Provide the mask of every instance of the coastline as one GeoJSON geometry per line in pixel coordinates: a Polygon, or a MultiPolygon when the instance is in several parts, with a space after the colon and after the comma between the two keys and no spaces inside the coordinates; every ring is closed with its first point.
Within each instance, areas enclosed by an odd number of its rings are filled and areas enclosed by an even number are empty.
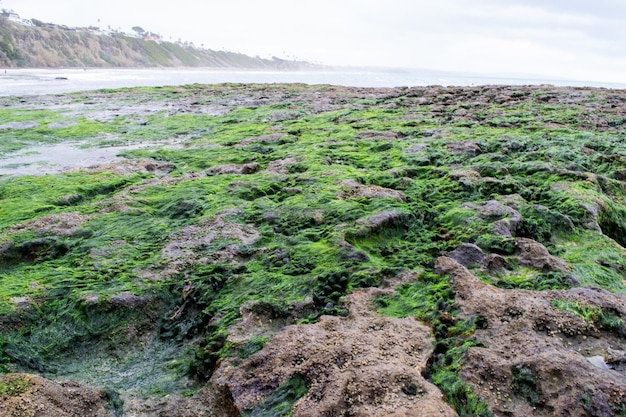
{"type": "Polygon", "coordinates": [[[56,69],[6,69],[7,73],[0,74],[0,96],[13,96],[47,94],[55,94],[105,89],[200,84],[240,83],[247,84],[302,83],[310,85],[339,85],[349,87],[387,88],[405,86],[410,87],[436,85],[451,86],[513,85],[550,85],[566,87],[586,87],[620,89],[626,89],[626,83],[596,82],[542,78],[530,76],[508,77],[499,77],[491,75],[469,74],[413,69],[375,68],[343,68],[339,67],[300,71],[282,71],[235,69],[229,70],[214,68],[184,68],[78,68],[56,69]]]}

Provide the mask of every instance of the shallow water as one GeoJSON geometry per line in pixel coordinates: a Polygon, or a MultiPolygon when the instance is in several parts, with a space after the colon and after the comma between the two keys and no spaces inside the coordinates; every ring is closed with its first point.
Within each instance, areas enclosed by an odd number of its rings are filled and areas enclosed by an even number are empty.
{"type": "Polygon", "coordinates": [[[69,170],[116,162],[123,160],[118,154],[124,151],[149,147],[157,144],[140,144],[110,147],[89,148],[81,147],[86,144],[82,142],[64,142],[59,144],[44,146],[35,146],[13,153],[9,153],[0,158],[0,176],[42,175],[47,174],[53,174],[69,170]]]}
{"type": "Polygon", "coordinates": [[[182,85],[195,83],[206,84],[231,83],[288,83],[325,84],[361,87],[381,87],[447,85],[469,86],[474,85],[529,85],[550,84],[560,86],[588,86],[614,88],[626,88],[626,83],[612,83],[592,82],[544,77],[507,77],[491,75],[470,74],[414,69],[383,69],[353,70],[343,69],[324,71],[222,71],[203,69],[70,69],[61,70],[30,69],[8,69],[6,73],[0,73],[0,96],[53,94],[111,88],[146,86],[182,85]]]}

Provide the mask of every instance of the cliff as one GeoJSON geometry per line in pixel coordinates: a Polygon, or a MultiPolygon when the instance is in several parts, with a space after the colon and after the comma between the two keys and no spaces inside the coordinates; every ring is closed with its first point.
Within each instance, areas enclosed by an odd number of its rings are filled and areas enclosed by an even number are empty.
{"type": "Polygon", "coordinates": [[[238,53],[195,48],[177,43],[137,38],[127,34],[117,33],[102,33],[93,28],[72,28],[44,23],[37,21],[32,26],[16,23],[0,15],[0,67],[52,68],[57,67],[172,67],[180,66],[193,67],[276,69],[286,70],[310,67],[309,63],[288,61],[277,58],[263,59],[238,53]]]}

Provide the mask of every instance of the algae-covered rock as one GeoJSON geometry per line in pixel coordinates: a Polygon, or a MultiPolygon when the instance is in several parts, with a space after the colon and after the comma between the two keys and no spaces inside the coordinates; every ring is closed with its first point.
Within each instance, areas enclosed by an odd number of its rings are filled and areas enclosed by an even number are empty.
{"type": "Polygon", "coordinates": [[[485,260],[487,256],[479,246],[470,243],[466,243],[461,245],[456,249],[448,254],[448,256],[465,266],[474,265],[478,265],[482,264],[485,260]]]}
{"type": "Polygon", "coordinates": [[[256,172],[260,169],[260,165],[257,163],[250,163],[246,164],[231,164],[215,166],[208,169],[207,172],[211,174],[218,174],[216,175],[225,174],[252,174],[256,172]]]}
{"type": "Polygon", "coordinates": [[[81,417],[85,416],[102,417],[109,417],[112,411],[105,391],[92,388],[70,381],[54,382],[35,375],[23,374],[8,374],[0,376],[0,415],[10,417],[16,416],[51,417],[81,417]]]}
{"type": "Polygon", "coordinates": [[[375,185],[362,185],[355,180],[349,179],[351,180],[343,180],[340,184],[342,190],[339,194],[341,198],[392,198],[401,201],[406,201],[406,196],[402,191],[390,189],[375,185]]]}
{"type": "MultiPolygon", "coordinates": [[[[336,86],[223,84],[111,90],[62,95],[1,97],[0,171],[0,371],[38,372],[56,382],[32,379],[44,392],[27,404],[48,405],[46,393],[77,393],[60,412],[98,416],[100,403],[111,415],[156,416],[418,415],[513,416],[584,415],[619,416],[624,414],[626,251],[626,205],[624,128],[626,95],[622,90],[541,86],[354,88],[336,86]],[[55,166],[39,146],[65,151],[62,165],[55,166]],[[19,154],[37,162],[18,163],[19,154]],[[74,150],[88,160],[74,162],[74,150]]],[[[52,414],[61,403],[49,400],[52,414]]]]}
{"type": "Polygon", "coordinates": [[[324,316],[315,324],[286,327],[267,342],[262,350],[236,366],[222,365],[213,377],[212,384],[227,387],[232,394],[236,406],[241,411],[261,412],[268,397],[282,385],[299,375],[306,381],[306,392],[293,406],[293,416],[348,415],[391,416],[453,416],[458,415],[443,401],[441,392],[422,376],[434,348],[429,329],[411,318],[401,319],[382,317],[371,311],[373,298],[384,291],[369,289],[354,292],[345,299],[349,312],[347,317],[324,316]]]}
{"type": "Polygon", "coordinates": [[[539,292],[519,290],[502,290],[481,282],[460,264],[451,258],[442,257],[437,259],[436,270],[442,274],[449,274],[456,294],[456,303],[465,317],[478,317],[485,322],[474,334],[483,347],[471,347],[464,359],[460,375],[462,379],[470,383],[479,395],[487,400],[490,409],[497,415],[523,416],[530,415],[613,415],[626,393],[626,374],[620,364],[625,358],[609,354],[609,347],[623,346],[625,339],[624,326],[626,297],[602,291],[576,290],[539,292]],[[584,306],[591,311],[616,317],[616,326],[603,324],[595,318],[572,313],[575,306],[584,306]],[[601,356],[606,365],[599,368],[597,356],[601,356]]]}
{"type": "Polygon", "coordinates": [[[568,272],[572,270],[563,260],[551,255],[545,247],[545,246],[538,242],[525,238],[515,238],[515,252],[520,261],[521,265],[528,266],[547,271],[555,271],[568,272]]]}

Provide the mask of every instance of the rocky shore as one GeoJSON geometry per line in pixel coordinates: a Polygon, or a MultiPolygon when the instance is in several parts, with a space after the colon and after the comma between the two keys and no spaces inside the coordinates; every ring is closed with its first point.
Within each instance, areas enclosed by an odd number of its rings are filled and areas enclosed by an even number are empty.
{"type": "Polygon", "coordinates": [[[0,97],[0,167],[12,173],[0,178],[0,416],[169,416],[626,416],[626,90],[540,86],[425,87],[376,89],[329,86],[227,84],[111,90],[50,96],[0,97]],[[35,153],[76,148],[99,155],[106,149],[118,150],[107,159],[54,170],[35,153]]]}

